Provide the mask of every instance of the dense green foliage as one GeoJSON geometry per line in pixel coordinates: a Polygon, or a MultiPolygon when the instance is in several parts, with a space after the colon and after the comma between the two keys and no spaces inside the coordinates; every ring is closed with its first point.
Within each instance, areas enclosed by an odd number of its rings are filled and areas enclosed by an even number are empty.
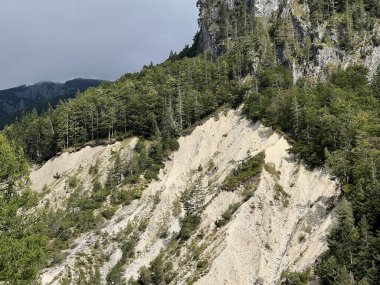
{"type": "Polygon", "coordinates": [[[313,0],[307,1],[303,0],[291,1],[279,0],[277,10],[272,6],[278,3],[261,3],[259,7],[253,0],[236,0],[232,1],[208,0],[198,0],[197,4],[200,9],[201,22],[200,47],[204,50],[211,50],[215,56],[228,56],[234,64],[233,72],[237,78],[241,78],[248,73],[256,72],[256,67],[280,63],[290,68],[295,64],[308,68],[310,64],[316,64],[315,59],[320,50],[325,49],[330,52],[328,48],[337,49],[337,56],[342,50],[357,55],[363,59],[369,54],[360,48],[364,46],[378,46],[380,42],[379,34],[375,31],[379,23],[380,11],[380,2],[372,0],[313,0]],[[273,9],[273,13],[268,13],[273,9]]]}
{"type": "Polygon", "coordinates": [[[321,166],[326,163],[341,183],[343,192],[350,202],[342,206],[338,226],[332,233],[329,239],[329,250],[320,267],[320,275],[327,284],[344,284],[337,281],[344,274],[352,274],[356,281],[367,280],[368,284],[376,284],[380,281],[379,271],[380,239],[379,235],[380,221],[380,110],[378,90],[380,74],[376,75],[371,85],[367,80],[367,72],[363,67],[357,66],[333,72],[326,83],[311,84],[302,79],[294,86],[284,83],[290,75],[285,69],[271,68],[260,72],[256,80],[252,80],[253,91],[247,94],[244,112],[252,119],[262,119],[266,124],[286,132],[293,142],[291,152],[299,156],[312,167],[321,166]]]}
{"type": "MultiPolygon", "coordinates": [[[[255,9],[253,1],[239,0],[235,0],[233,5],[228,1],[205,1],[199,0],[197,4],[201,12],[201,21],[204,27],[211,32],[211,47],[201,47],[204,49],[211,48],[214,55],[219,56],[223,55],[228,61],[231,67],[231,74],[238,79],[253,71],[253,67],[260,61],[265,65],[275,63],[276,59],[276,51],[270,38],[270,30],[264,19],[255,16],[255,9]]],[[[200,39],[200,43],[210,41],[208,33],[201,33],[200,39]]]]}
{"type": "Polygon", "coordinates": [[[45,251],[43,249],[47,241],[45,236],[40,233],[45,227],[42,222],[34,217],[27,214],[26,211],[34,205],[37,197],[29,191],[20,192],[19,188],[24,181],[23,178],[27,171],[27,165],[20,149],[0,135],[0,246],[0,280],[6,280],[14,284],[29,284],[44,264],[45,251]]]}
{"type": "Polygon", "coordinates": [[[236,105],[240,94],[237,83],[230,80],[229,75],[229,66],[221,59],[212,62],[208,54],[194,58],[175,61],[168,61],[155,67],[147,67],[139,73],[125,75],[114,83],[91,89],[81,94],[74,100],[61,102],[55,110],[50,109],[40,117],[35,112],[25,116],[19,121],[5,130],[5,134],[20,145],[31,159],[41,162],[66,148],[80,146],[91,140],[122,138],[127,135],[135,135],[147,137],[159,136],[164,148],[173,144],[172,139],[195,122],[213,112],[218,106],[228,103],[236,105]]]}
{"type": "Polygon", "coordinates": [[[139,276],[137,280],[130,280],[127,284],[136,285],[141,285],[150,284],[154,285],[165,284],[169,284],[172,280],[174,276],[172,271],[173,265],[171,262],[166,261],[162,253],[161,253],[150,263],[149,268],[143,267],[139,272],[139,276]]]}
{"type": "Polygon", "coordinates": [[[333,21],[335,16],[338,14],[347,14],[351,17],[348,20],[352,21],[353,27],[358,29],[364,27],[361,25],[371,24],[372,17],[380,17],[380,5],[377,1],[369,0],[355,0],[351,1],[345,0],[332,1],[324,0],[310,0],[311,14],[311,18],[314,22],[328,20],[333,21]]]}
{"type": "Polygon", "coordinates": [[[29,112],[35,109],[38,113],[48,109],[48,106],[56,106],[59,102],[61,98],[62,100],[75,97],[78,92],[82,92],[91,87],[98,87],[102,82],[101,80],[87,79],[82,79],[78,78],[78,79],[71,80],[64,83],[43,82],[28,86],[21,86],[4,90],[0,90],[0,129],[3,129],[5,125],[14,122],[16,119],[21,117],[23,113],[29,112]]]}
{"type": "Polygon", "coordinates": [[[179,233],[178,234],[178,239],[184,241],[184,240],[188,240],[191,236],[193,232],[197,228],[201,221],[201,219],[199,215],[195,214],[193,214],[185,216],[181,222],[181,229],[179,233]]]}
{"type": "Polygon", "coordinates": [[[244,162],[235,169],[232,172],[229,176],[227,176],[223,184],[223,190],[230,191],[235,190],[239,186],[247,182],[251,179],[256,177],[257,175],[261,173],[264,164],[265,154],[266,153],[262,152],[244,162]]]}
{"type": "Polygon", "coordinates": [[[112,268],[107,276],[107,284],[113,285],[120,284],[125,284],[124,280],[123,271],[123,265],[128,261],[126,260],[130,259],[134,257],[134,250],[137,243],[137,238],[132,236],[128,240],[123,243],[122,248],[122,256],[121,258],[116,265],[112,268]]]}
{"type": "Polygon", "coordinates": [[[0,134],[0,190],[5,191],[10,190],[9,188],[13,186],[14,182],[21,177],[26,174],[27,166],[22,149],[16,146],[12,143],[7,140],[4,136],[0,134]]]}
{"type": "Polygon", "coordinates": [[[281,274],[282,280],[281,285],[308,285],[310,280],[312,280],[311,276],[312,278],[311,270],[309,269],[303,272],[297,272],[285,271],[281,274]]]}

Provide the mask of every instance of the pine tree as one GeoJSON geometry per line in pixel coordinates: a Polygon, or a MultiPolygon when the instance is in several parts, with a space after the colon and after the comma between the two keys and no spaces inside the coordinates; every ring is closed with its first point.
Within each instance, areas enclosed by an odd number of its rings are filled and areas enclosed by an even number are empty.
{"type": "Polygon", "coordinates": [[[338,210],[338,227],[334,228],[330,235],[328,240],[329,246],[330,251],[337,257],[337,261],[341,264],[352,265],[354,256],[353,257],[354,237],[355,230],[354,223],[354,219],[351,204],[345,199],[343,199],[340,206],[338,210]]]}
{"type": "Polygon", "coordinates": [[[338,271],[338,273],[336,281],[335,280],[334,285],[350,285],[355,284],[352,281],[352,279],[346,267],[344,266],[343,268],[338,271]]]}
{"type": "Polygon", "coordinates": [[[4,136],[0,134],[0,191],[6,194],[6,196],[11,194],[11,188],[15,182],[26,174],[28,166],[23,156],[22,150],[13,144],[8,141],[4,136]]]}

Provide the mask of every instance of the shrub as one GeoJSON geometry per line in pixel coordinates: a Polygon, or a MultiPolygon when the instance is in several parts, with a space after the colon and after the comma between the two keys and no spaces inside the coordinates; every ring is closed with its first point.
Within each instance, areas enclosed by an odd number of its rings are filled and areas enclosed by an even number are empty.
{"type": "Polygon", "coordinates": [[[178,140],[174,138],[171,138],[166,141],[166,142],[168,149],[172,151],[176,151],[178,150],[180,146],[178,140]]]}
{"type": "Polygon", "coordinates": [[[125,284],[125,282],[123,276],[123,266],[120,261],[111,269],[106,278],[107,284],[125,284]]]}
{"type": "Polygon", "coordinates": [[[136,240],[134,238],[130,238],[123,244],[122,249],[123,255],[123,259],[132,258],[134,257],[136,244],[137,244],[136,240]]]}
{"type": "Polygon", "coordinates": [[[139,278],[135,281],[128,282],[131,284],[159,284],[169,284],[173,279],[174,275],[172,271],[173,267],[172,263],[165,260],[164,256],[161,252],[150,264],[149,268],[143,267],[140,270],[139,274],[139,278]]]}
{"type": "Polygon", "coordinates": [[[281,201],[284,207],[288,207],[289,203],[289,199],[291,196],[287,193],[285,191],[281,185],[276,182],[274,186],[274,192],[275,190],[274,199],[276,200],[280,200],[281,198],[281,201]]]}
{"type": "Polygon", "coordinates": [[[116,212],[116,208],[115,208],[111,207],[113,208],[108,208],[102,211],[101,214],[104,218],[108,220],[112,218],[112,217],[115,213],[116,212]]]}
{"type": "Polygon", "coordinates": [[[134,199],[134,197],[132,191],[119,190],[115,190],[117,191],[114,191],[111,197],[111,203],[118,205],[122,204],[123,205],[129,205],[134,199]]]}
{"type": "Polygon", "coordinates": [[[144,175],[145,179],[147,179],[149,181],[153,180],[157,180],[158,178],[159,167],[158,170],[155,168],[150,168],[148,169],[147,169],[144,175]]]}
{"type": "Polygon", "coordinates": [[[252,197],[253,197],[254,194],[257,188],[257,186],[252,187],[254,188],[245,188],[242,194],[243,198],[244,197],[243,201],[246,202],[252,197]]]}
{"type": "Polygon", "coordinates": [[[80,182],[80,181],[75,175],[74,177],[70,177],[68,180],[68,182],[67,182],[69,187],[72,189],[73,189],[77,188],[80,182]]]}
{"type": "Polygon", "coordinates": [[[210,160],[207,166],[207,171],[213,171],[215,168],[216,167],[214,161],[212,160],[210,160]]]}
{"type": "Polygon", "coordinates": [[[221,227],[227,224],[231,219],[233,214],[238,210],[241,205],[241,203],[233,203],[235,204],[231,204],[228,208],[222,215],[222,219],[217,220],[215,223],[216,227],[221,227]]]}
{"type": "Polygon", "coordinates": [[[287,271],[282,272],[281,277],[283,279],[281,283],[281,285],[307,285],[312,278],[312,274],[310,269],[308,269],[303,272],[292,272],[287,270],[287,271]]]}
{"type": "Polygon", "coordinates": [[[276,170],[275,165],[272,163],[265,163],[264,165],[264,169],[274,177],[277,179],[279,179],[281,174],[281,172],[276,170]]]}
{"type": "Polygon", "coordinates": [[[140,180],[140,176],[138,175],[129,175],[131,176],[127,176],[124,180],[123,182],[126,184],[137,184],[140,180]]]}
{"type": "Polygon", "coordinates": [[[191,235],[197,228],[201,221],[201,220],[200,216],[193,214],[194,215],[189,215],[187,216],[183,219],[181,225],[182,223],[181,229],[178,235],[178,239],[183,241],[188,240],[191,236],[191,235]]]}
{"type": "Polygon", "coordinates": [[[146,229],[148,225],[148,219],[143,219],[142,221],[141,219],[140,225],[139,223],[138,229],[140,232],[144,232],[146,229]]]}
{"type": "Polygon", "coordinates": [[[198,262],[197,265],[197,269],[200,271],[202,271],[206,269],[208,265],[208,261],[206,260],[202,260],[198,262]]]}
{"type": "Polygon", "coordinates": [[[226,178],[223,184],[223,189],[227,191],[232,191],[242,183],[246,183],[251,178],[256,176],[260,174],[265,161],[265,154],[266,153],[262,152],[257,155],[251,158],[236,169],[226,178]]]}

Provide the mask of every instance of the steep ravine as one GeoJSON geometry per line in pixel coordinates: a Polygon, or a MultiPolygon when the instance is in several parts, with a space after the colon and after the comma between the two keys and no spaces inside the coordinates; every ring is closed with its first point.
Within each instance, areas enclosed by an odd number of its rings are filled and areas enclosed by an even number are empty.
{"type": "MultiPolygon", "coordinates": [[[[284,270],[302,270],[312,265],[326,249],[326,237],[334,221],[334,206],[337,202],[338,186],[324,170],[309,171],[299,162],[293,159],[287,152],[289,145],[283,137],[258,122],[253,124],[241,116],[239,111],[224,111],[195,128],[192,133],[179,139],[180,148],[169,157],[157,180],[150,183],[144,191],[141,198],[124,207],[120,207],[112,218],[96,229],[81,236],[67,252],[61,263],[43,271],[41,275],[42,284],[74,284],[81,278],[100,276],[101,284],[106,284],[106,277],[110,270],[121,258],[121,245],[127,228],[133,227],[133,232],[138,236],[134,258],[127,261],[123,268],[125,279],[136,278],[142,266],[147,266],[161,251],[166,252],[173,246],[170,242],[180,230],[180,220],[185,214],[182,202],[184,195],[192,188],[200,210],[201,223],[189,240],[178,244],[179,252],[169,257],[173,264],[174,278],[172,284],[185,284],[189,278],[198,279],[195,284],[276,284],[284,270]],[[221,185],[228,174],[243,161],[258,154],[265,151],[265,166],[260,176],[253,182],[232,192],[223,191],[221,185]],[[240,202],[240,206],[226,225],[217,229],[215,223],[231,204],[240,202]],[[207,261],[207,265],[200,272],[193,257],[192,244],[202,247],[198,259],[207,261]],[[242,200],[243,187],[257,188],[252,197],[242,200]]],[[[100,171],[105,172],[109,168],[113,151],[121,150],[126,157],[137,141],[133,139],[116,145],[84,149],[76,153],[64,154],[31,173],[33,189],[40,192],[45,182],[50,190],[46,197],[52,199],[57,206],[61,205],[70,194],[62,185],[70,176],[77,175],[85,182],[91,165],[101,160],[100,171]],[[63,175],[53,177],[59,170],[63,175]]],[[[89,192],[91,187],[84,186],[89,192]]]]}

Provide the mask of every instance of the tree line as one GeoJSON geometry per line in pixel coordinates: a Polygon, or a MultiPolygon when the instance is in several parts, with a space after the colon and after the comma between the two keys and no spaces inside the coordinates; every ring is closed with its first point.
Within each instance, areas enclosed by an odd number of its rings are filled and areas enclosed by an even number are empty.
{"type": "Polygon", "coordinates": [[[73,100],[61,101],[55,109],[51,108],[41,115],[33,111],[5,129],[4,134],[22,147],[29,158],[34,161],[41,162],[67,148],[81,146],[85,143],[91,141],[118,139],[133,135],[149,138],[157,136],[167,141],[180,135],[182,131],[197,121],[212,113],[217,107],[226,104],[236,105],[241,93],[237,82],[231,80],[229,66],[223,58],[212,62],[210,55],[206,54],[198,57],[184,59],[180,61],[168,61],[155,67],[146,67],[138,74],[127,74],[112,84],[108,83],[96,88],[92,88],[80,94],[73,100]]]}

